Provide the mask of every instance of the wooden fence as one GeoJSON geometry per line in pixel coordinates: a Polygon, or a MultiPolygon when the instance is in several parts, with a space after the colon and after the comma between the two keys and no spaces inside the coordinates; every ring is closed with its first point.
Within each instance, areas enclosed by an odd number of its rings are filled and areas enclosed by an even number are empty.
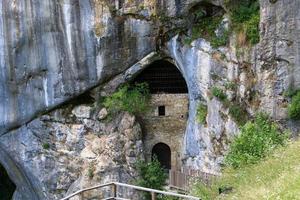
{"type": "Polygon", "coordinates": [[[179,171],[173,170],[169,170],[169,186],[172,188],[186,192],[190,190],[191,186],[197,181],[201,181],[203,183],[207,185],[210,185],[215,178],[219,176],[219,174],[215,174],[203,172],[198,170],[184,169],[186,170],[179,171]]]}

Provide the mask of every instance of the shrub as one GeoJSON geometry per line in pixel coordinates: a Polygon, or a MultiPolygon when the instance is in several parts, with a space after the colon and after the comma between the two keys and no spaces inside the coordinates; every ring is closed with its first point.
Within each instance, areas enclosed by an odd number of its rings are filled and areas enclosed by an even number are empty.
{"type": "Polygon", "coordinates": [[[228,90],[235,90],[237,88],[237,84],[234,82],[230,81],[226,83],[225,84],[225,88],[228,90]]]}
{"type": "Polygon", "coordinates": [[[292,97],[291,104],[289,105],[288,110],[288,116],[292,119],[299,120],[300,118],[300,91],[299,91],[293,96],[292,97]]]}
{"type": "Polygon", "coordinates": [[[94,175],[95,168],[94,167],[92,164],[90,164],[88,170],[87,175],[90,180],[93,179],[94,175]]]}
{"type": "Polygon", "coordinates": [[[42,145],[43,149],[47,149],[46,150],[50,148],[50,144],[48,143],[43,143],[42,145]]]}
{"type": "Polygon", "coordinates": [[[224,94],[223,90],[217,87],[213,87],[211,91],[213,96],[217,97],[219,100],[224,101],[228,98],[227,97],[225,93],[224,94]]]}
{"type": "Polygon", "coordinates": [[[225,46],[228,42],[228,38],[229,34],[228,31],[224,30],[222,34],[218,36],[217,36],[215,32],[222,20],[222,16],[207,16],[209,17],[204,17],[199,20],[193,27],[192,30],[191,38],[190,39],[185,41],[186,42],[192,41],[199,38],[203,38],[209,41],[214,49],[220,46],[225,46]]]}
{"type": "Polygon", "coordinates": [[[229,113],[230,115],[238,125],[242,126],[243,125],[247,122],[248,118],[248,114],[245,108],[244,108],[240,105],[231,105],[229,108],[229,113]]]}
{"type": "Polygon", "coordinates": [[[198,106],[197,111],[197,118],[198,122],[205,124],[206,123],[207,109],[207,105],[206,105],[202,103],[201,102],[198,106]]]}
{"type": "Polygon", "coordinates": [[[263,158],[271,151],[275,148],[279,146],[284,144],[284,143],[287,138],[287,134],[283,134],[279,131],[278,127],[275,123],[271,122],[269,118],[264,114],[258,114],[253,122],[249,122],[244,125],[241,129],[241,134],[235,138],[230,147],[229,152],[225,158],[225,163],[233,168],[237,168],[247,164],[253,164],[257,162],[263,158]]]}
{"type": "Polygon", "coordinates": [[[232,22],[232,26],[233,28],[236,32],[245,34],[246,39],[251,45],[258,43],[260,38],[259,31],[259,27],[260,15],[259,11],[260,9],[258,0],[226,0],[225,4],[228,9],[230,13],[230,17],[232,22]]]}
{"type": "Polygon", "coordinates": [[[131,87],[128,85],[126,85],[118,89],[118,91],[114,93],[110,96],[105,98],[103,104],[110,111],[114,113],[121,111],[126,111],[132,114],[139,115],[146,112],[149,108],[150,93],[149,90],[148,85],[144,83],[139,83],[141,84],[135,84],[137,85],[131,87]]]}
{"type": "MultiPolygon", "coordinates": [[[[167,175],[164,170],[161,166],[160,163],[156,157],[154,157],[152,161],[148,163],[144,161],[139,160],[136,165],[138,173],[139,173],[140,177],[136,182],[136,184],[142,187],[144,187],[161,190],[166,183],[167,175]]],[[[149,193],[145,193],[145,197],[146,199],[150,199],[150,195],[149,193]]]]}

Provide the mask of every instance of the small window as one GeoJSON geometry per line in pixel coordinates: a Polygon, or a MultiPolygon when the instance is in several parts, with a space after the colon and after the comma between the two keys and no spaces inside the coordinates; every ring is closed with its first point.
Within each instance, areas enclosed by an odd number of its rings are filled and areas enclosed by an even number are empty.
{"type": "Polygon", "coordinates": [[[158,109],[158,115],[161,116],[165,116],[165,106],[159,106],[158,109]]]}

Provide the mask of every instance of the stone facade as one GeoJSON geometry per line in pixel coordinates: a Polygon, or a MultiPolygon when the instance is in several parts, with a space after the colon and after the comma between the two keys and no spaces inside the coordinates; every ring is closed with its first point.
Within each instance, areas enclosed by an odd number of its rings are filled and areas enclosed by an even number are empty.
{"type": "Polygon", "coordinates": [[[151,160],[152,150],[154,146],[159,143],[163,143],[168,145],[171,150],[171,163],[172,169],[180,170],[181,164],[183,145],[184,133],[185,133],[188,115],[188,94],[152,94],[151,101],[151,111],[142,117],[143,121],[143,139],[146,159],[151,160]],[[160,106],[165,106],[165,116],[159,116],[158,107],[160,106]]]}

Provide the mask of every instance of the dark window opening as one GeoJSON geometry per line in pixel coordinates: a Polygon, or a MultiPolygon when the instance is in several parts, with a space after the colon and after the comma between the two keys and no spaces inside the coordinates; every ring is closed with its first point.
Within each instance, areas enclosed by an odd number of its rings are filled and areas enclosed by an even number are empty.
{"type": "Polygon", "coordinates": [[[161,116],[165,116],[165,106],[159,106],[158,109],[158,115],[161,116]]]}
{"type": "Polygon", "coordinates": [[[160,61],[156,61],[151,64],[136,77],[133,81],[133,83],[141,83],[146,82],[149,86],[150,91],[152,94],[159,93],[169,93],[173,94],[180,93],[188,93],[188,91],[186,83],[181,73],[177,68],[176,66],[169,62],[165,60],[158,60],[160,61]]]}
{"type": "Polygon", "coordinates": [[[155,145],[152,150],[152,159],[156,156],[162,167],[167,170],[171,169],[171,150],[169,146],[163,143],[159,143],[155,145]]]}
{"type": "Polygon", "coordinates": [[[3,200],[7,200],[12,199],[14,193],[16,188],[15,184],[11,181],[4,167],[0,164],[0,199],[3,200]]]}

